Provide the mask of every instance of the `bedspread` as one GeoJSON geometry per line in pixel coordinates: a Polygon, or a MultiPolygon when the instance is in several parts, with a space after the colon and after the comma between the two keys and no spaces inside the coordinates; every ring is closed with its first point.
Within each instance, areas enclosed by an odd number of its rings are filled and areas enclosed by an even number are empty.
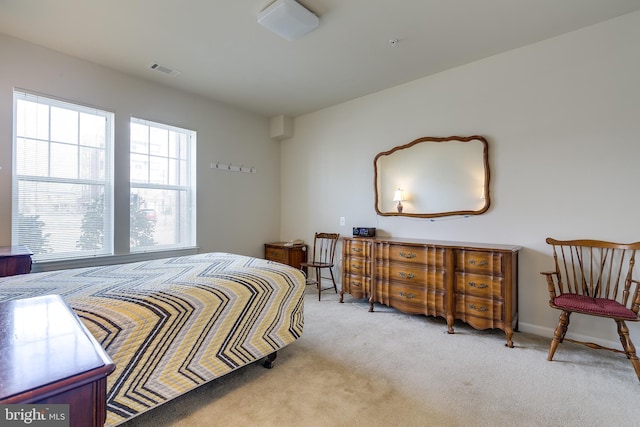
{"type": "Polygon", "coordinates": [[[197,255],[99,267],[93,267],[23,275],[0,279],[0,301],[49,294],[60,294],[105,349],[117,367],[107,380],[107,425],[114,426],[180,395],[202,384],[264,357],[288,345],[301,336],[304,322],[303,315],[304,278],[298,270],[271,261],[225,253],[208,253],[197,255]]]}

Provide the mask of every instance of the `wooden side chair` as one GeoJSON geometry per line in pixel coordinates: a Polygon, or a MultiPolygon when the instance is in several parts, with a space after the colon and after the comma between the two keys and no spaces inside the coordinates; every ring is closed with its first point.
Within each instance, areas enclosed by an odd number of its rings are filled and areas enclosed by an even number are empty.
{"type": "Polygon", "coordinates": [[[552,245],[555,271],[541,272],[546,278],[550,295],[549,306],[561,311],[558,324],[555,330],[547,358],[551,362],[558,345],[565,340],[597,349],[604,349],[619,353],[624,353],[631,362],[640,381],[640,363],[629,335],[629,330],[625,321],[639,321],[640,297],[640,282],[633,278],[633,272],[636,252],[640,247],[640,242],[624,244],[594,240],[575,240],[563,241],[547,238],[546,242],[552,245]],[[569,323],[570,315],[574,313],[612,319],[616,324],[623,351],[586,342],[565,338],[569,323]]]}
{"type": "Polygon", "coordinates": [[[338,233],[321,233],[315,233],[312,256],[311,260],[301,263],[301,267],[306,267],[309,275],[312,269],[315,271],[315,278],[310,278],[310,275],[307,276],[306,285],[314,284],[317,286],[319,302],[321,299],[321,292],[332,287],[322,288],[322,269],[328,269],[330,273],[333,284],[333,288],[337,294],[337,288],[333,272],[334,258],[336,248],[339,237],[338,233]]]}

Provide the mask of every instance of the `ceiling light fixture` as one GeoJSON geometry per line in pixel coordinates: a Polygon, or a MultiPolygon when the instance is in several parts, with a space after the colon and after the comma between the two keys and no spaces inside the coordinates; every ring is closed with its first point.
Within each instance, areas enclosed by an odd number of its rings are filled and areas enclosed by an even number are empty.
{"type": "Polygon", "coordinates": [[[316,28],[319,24],[319,19],[316,15],[294,0],[277,0],[258,14],[258,23],[278,35],[290,41],[297,39],[316,28]]]}

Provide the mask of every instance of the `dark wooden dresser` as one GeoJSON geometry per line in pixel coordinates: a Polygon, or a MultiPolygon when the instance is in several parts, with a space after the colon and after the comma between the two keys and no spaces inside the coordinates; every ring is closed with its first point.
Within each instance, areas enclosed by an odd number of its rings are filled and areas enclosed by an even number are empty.
{"type": "Polygon", "coordinates": [[[110,358],[59,295],[48,295],[38,297],[0,302],[0,399],[0,404],[68,404],[70,427],[104,426],[106,418],[106,377],[116,368],[110,358]]]}
{"type": "Polygon", "coordinates": [[[3,277],[29,273],[31,271],[32,259],[31,261],[32,252],[25,246],[8,246],[4,247],[0,247],[0,277],[3,277]]]}

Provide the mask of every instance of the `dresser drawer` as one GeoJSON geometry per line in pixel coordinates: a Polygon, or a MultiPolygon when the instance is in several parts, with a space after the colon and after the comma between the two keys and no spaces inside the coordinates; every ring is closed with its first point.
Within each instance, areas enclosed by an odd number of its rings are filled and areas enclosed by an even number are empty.
{"type": "Polygon", "coordinates": [[[424,290],[426,288],[403,283],[391,282],[386,286],[382,285],[382,287],[387,287],[388,305],[401,311],[414,314],[437,315],[443,315],[445,312],[445,296],[443,292],[424,290]]]}
{"type": "Polygon", "coordinates": [[[362,298],[370,296],[371,283],[371,279],[368,277],[360,276],[356,275],[344,274],[342,278],[342,291],[346,292],[350,294],[355,298],[362,298]]]}
{"type": "Polygon", "coordinates": [[[445,286],[444,281],[444,270],[427,269],[422,265],[417,265],[402,263],[392,263],[378,263],[376,267],[376,276],[389,281],[400,281],[419,286],[423,288],[440,289],[444,290],[445,286]]]}
{"type": "Polygon", "coordinates": [[[352,239],[346,240],[346,238],[343,242],[343,256],[354,256],[366,258],[371,256],[371,248],[372,244],[370,242],[363,240],[352,239]]]}
{"type": "Polygon", "coordinates": [[[459,293],[463,293],[475,295],[483,297],[494,298],[502,298],[503,296],[502,289],[503,279],[499,277],[483,275],[456,272],[455,291],[459,293]]]}
{"type": "Polygon", "coordinates": [[[343,269],[346,274],[358,275],[371,276],[371,262],[361,258],[353,257],[346,257],[343,262],[343,269]]]}
{"type": "MultiPolygon", "coordinates": [[[[477,297],[464,294],[455,294],[456,304],[456,317],[468,322],[469,322],[469,317],[474,317],[499,321],[504,321],[504,305],[502,301],[493,300],[485,298],[477,297]]],[[[489,328],[494,326],[485,326],[489,328]]],[[[478,326],[474,324],[473,326],[478,326]]]]}
{"type": "Polygon", "coordinates": [[[381,259],[385,259],[391,262],[400,262],[425,265],[431,267],[444,267],[444,249],[427,246],[393,245],[379,245],[377,253],[377,258],[381,259]]]}
{"type": "Polygon", "coordinates": [[[460,250],[456,250],[456,270],[459,271],[490,274],[501,275],[503,274],[503,255],[499,253],[479,251],[460,250]]]}
{"type": "Polygon", "coordinates": [[[287,261],[287,256],[285,250],[280,248],[272,247],[266,247],[265,250],[265,257],[266,259],[286,264],[288,260],[287,261]]]}

